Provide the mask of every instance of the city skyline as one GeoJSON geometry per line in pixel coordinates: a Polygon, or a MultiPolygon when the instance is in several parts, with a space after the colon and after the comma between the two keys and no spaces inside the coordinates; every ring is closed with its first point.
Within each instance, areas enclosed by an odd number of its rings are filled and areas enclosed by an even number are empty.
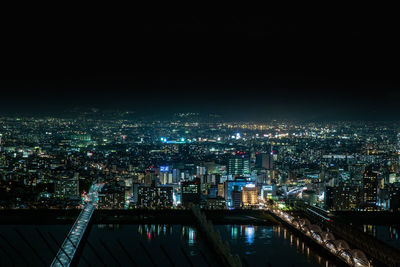
{"type": "Polygon", "coordinates": [[[33,20],[22,12],[3,23],[0,79],[0,266],[215,266],[229,267],[252,266],[400,266],[400,87],[398,60],[398,16],[386,13],[350,12],[346,5],[345,12],[339,13],[320,10],[311,16],[299,11],[272,16],[273,9],[262,10],[264,15],[203,14],[199,16],[189,10],[181,17],[168,13],[136,16],[128,8],[129,15],[96,12],[93,7],[81,17],[71,12],[65,18],[59,11],[49,12],[50,19],[29,10],[33,20]]]}

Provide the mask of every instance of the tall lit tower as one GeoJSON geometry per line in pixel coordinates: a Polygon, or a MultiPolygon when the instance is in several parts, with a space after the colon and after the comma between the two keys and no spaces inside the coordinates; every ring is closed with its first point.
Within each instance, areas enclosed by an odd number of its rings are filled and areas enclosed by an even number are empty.
{"type": "Polygon", "coordinates": [[[368,166],[365,170],[363,177],[363,186],[362,197],[364,209],[369,210],[374,210],[376,207],[377,197],[378,177],[377,173],[372,171],[372,166],[368,166]]]}
{"type": "Polygon", "coordinates": [[[239,175],[249,175],[250,173],[250,160],[248,156],[249,155],[236,155],[228,160],[227,171],[229,175],[234,175],[232,176],[239,175]]]}

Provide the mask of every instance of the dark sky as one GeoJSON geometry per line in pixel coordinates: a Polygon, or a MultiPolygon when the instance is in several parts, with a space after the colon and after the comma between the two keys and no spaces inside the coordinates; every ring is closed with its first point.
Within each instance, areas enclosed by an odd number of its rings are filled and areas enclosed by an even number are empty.
{"type": "Polygon", "coordinates": [[[219,113],[229,118],[256,120],[269,119],[298,119],[309,120],[364,119],[369,120],[398,119],[400,112],[398,107],[400,98],[399,86],[398,17],[387,14],[354,13],[342,14],[321,12],[317,15],[307,16],[302,13],[279,16],[200,15],[170,16],[106,16],[93,17],[78,16],[75,20],[56,13],[54,17],[31,20],[16,20],[7,27],[3,35],[5,46],[2,60],[0,113],[50,114],[74,107],[97,107],[107,109],[125,109],[134,110],[142,114],[161,114],[190,111],[219,113]]]}

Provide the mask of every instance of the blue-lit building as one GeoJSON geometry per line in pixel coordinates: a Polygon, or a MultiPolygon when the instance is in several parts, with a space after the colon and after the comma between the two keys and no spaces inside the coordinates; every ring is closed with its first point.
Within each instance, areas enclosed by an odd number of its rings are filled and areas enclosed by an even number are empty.
{"type": "Polygon", "coordinates": [[[218,186],[216,185],[212,185],[208,188],[207,197],[210,198],[216,198],[218,195],[218,186]]]}
{"type": "Polygon", "coordinates": [[[239,178],[234,179],[236,180],[231,180],[225,181],[224,185],[224,189],[225,193],[224,194],[226,201],[227,207],[229,208],[233,207],[233,204],[232,193],[234,190],[236,185],[238,193],[239,192],[241,192],[243,187],[246,187],[246,185],[254,185],[254,182],[246,180],[248,179],[241,177],[239,178]]]}

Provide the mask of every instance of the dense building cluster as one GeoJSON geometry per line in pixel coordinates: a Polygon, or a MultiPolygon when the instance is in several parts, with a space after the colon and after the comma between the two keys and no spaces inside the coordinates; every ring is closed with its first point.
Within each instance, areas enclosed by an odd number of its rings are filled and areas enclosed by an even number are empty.
{"type": "Polygon", "coordinates": [[[386,210],[400,212],[400,126],[393,123],[340,122],[334,123],[291,123],[274,121],[266,123],[197,122],[188,114],[181,114],[171,121],[138,121],[119,119],[90,118],[83,115],[74,119],[52,118],[28,118],[0,117],[0,209],[79,208],[92,183],[100,181],[106,183],[99,195],[99,208],[105,209],[162,208],[184,208],[193,202],[209,209],[259,208],[271,201],[281,202],[290,199],[302,199],[306,202],[331,210],[361,210],[365,211],[386,210]]]}

